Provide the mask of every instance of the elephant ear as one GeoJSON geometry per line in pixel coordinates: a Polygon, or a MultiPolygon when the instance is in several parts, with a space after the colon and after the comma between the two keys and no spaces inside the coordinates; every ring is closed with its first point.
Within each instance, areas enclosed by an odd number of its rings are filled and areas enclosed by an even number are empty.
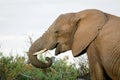
{"type": "Polygon", "coordinates": [[[86,11],[80,12],[76,14],[76,19],[75,19],[77,23],[76,30],[74,33],[74,37],[72,46],[72,50],[73,56],[77,56],[80,55],[81,52],[87,48],[90,44],[97,36],[102,28],[105,24],[106,22],[106,18],[105,14],[99,11],[93,10],[90,10],[86,11]],[[80,22],[77,22],[78,21],[80,22]]]}

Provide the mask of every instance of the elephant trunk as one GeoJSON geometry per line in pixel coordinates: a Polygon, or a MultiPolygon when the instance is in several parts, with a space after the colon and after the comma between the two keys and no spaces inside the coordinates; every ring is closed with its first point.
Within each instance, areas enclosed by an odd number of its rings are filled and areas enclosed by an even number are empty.
{"type": "Polygon", "coordinates": [[[35,41],[31,46],[29,50],[28,55],[29,60],[32,65],[38,68],[42,68],[42,69],[50,67],[52,64],[52,59],[47,57],[46,56],[47,63],[41,62],[43,61],[38,60],[36,55],[34,55],[35,53],[43,49],[41,46],[43,45],[41,44],[40,43],[41,40],[39,39],[35,41]]]}
{"type": "Polygon", "coordinates": [[[29,54],[28,55],[29,59],[31,64],[34,66],[38,68],[43,68],[41,69],[46,68],[47,68],[51,66],[52,64],[52,59],[47,57],[46,56],[47,63],[45,63],[41,61],[40,62],[37,58],[37,56],[29,54]]]}

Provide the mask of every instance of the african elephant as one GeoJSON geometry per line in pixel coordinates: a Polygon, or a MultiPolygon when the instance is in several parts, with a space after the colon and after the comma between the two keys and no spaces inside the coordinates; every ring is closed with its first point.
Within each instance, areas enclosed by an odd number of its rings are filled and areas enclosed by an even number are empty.
{"type": "Polygon", "coordinates": [[[28,56],[31,63],[33,65],[39,68],[46,68],[51,66],[52,65],[52,61],[51,58],[47,58],[48,63],[44,63],[38,60],[34,54],[35,53],[44,49],[46,49],[43,51],[50,50],[56,48],[55,53],[57,55],[61,53],[66,51],[71,50],[74,57],[76,57],[83,54],[87,52],[88,60],[89,60],[90,74],[91,80],[107,80],[105,79],[112,80],[120,80],[120,17],[119,17],[109,14],[103,12],[95,9],[89,9],[74,13],[68,13],[60,15],[53,23],[43,35],[33,43],[29,50],[28,56]]]}

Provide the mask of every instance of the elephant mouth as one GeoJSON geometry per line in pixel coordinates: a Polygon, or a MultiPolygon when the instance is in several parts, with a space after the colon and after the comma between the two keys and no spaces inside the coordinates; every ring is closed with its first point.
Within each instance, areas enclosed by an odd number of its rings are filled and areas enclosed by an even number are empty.
{"type": "Polygon", "coordinates": [[[62,44],[60,43],[58,43],[55,48],[56,48],[55,53],[55,55],[59,55],[59,54],[64,52],[67,51],[62,49],[62,44]]]}
{"type": "MultiPolygon", "coordinates": [[[[50,49],[45,48],[41,50],[32,54],[35,56],[36,56],[44,53],[50,49]]],[[[54,45],[50,50],[55,49],[53,48],[57,48],[59,43],[58,43],[54,45]]]]}

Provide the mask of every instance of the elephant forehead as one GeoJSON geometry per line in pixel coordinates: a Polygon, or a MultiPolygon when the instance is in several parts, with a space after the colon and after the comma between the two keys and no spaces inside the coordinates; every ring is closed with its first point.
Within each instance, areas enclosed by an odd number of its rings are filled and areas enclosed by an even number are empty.
{"type": "Polygon", "coordinates": [[[56,29],[59,33],[65,34],[70,33],[71,33],[72,29],[73,28],[69,25],[63,25],[59,27],[56,29]]]}
{"type": "Polygon", "coordinates": [[[68,14],[63,14],[58,17],[55,22],[58,23],[62,23],[60,24],[64,23],[68,23],[69,22],[75,17],[74,13],[66,13],[68,14]]]}

